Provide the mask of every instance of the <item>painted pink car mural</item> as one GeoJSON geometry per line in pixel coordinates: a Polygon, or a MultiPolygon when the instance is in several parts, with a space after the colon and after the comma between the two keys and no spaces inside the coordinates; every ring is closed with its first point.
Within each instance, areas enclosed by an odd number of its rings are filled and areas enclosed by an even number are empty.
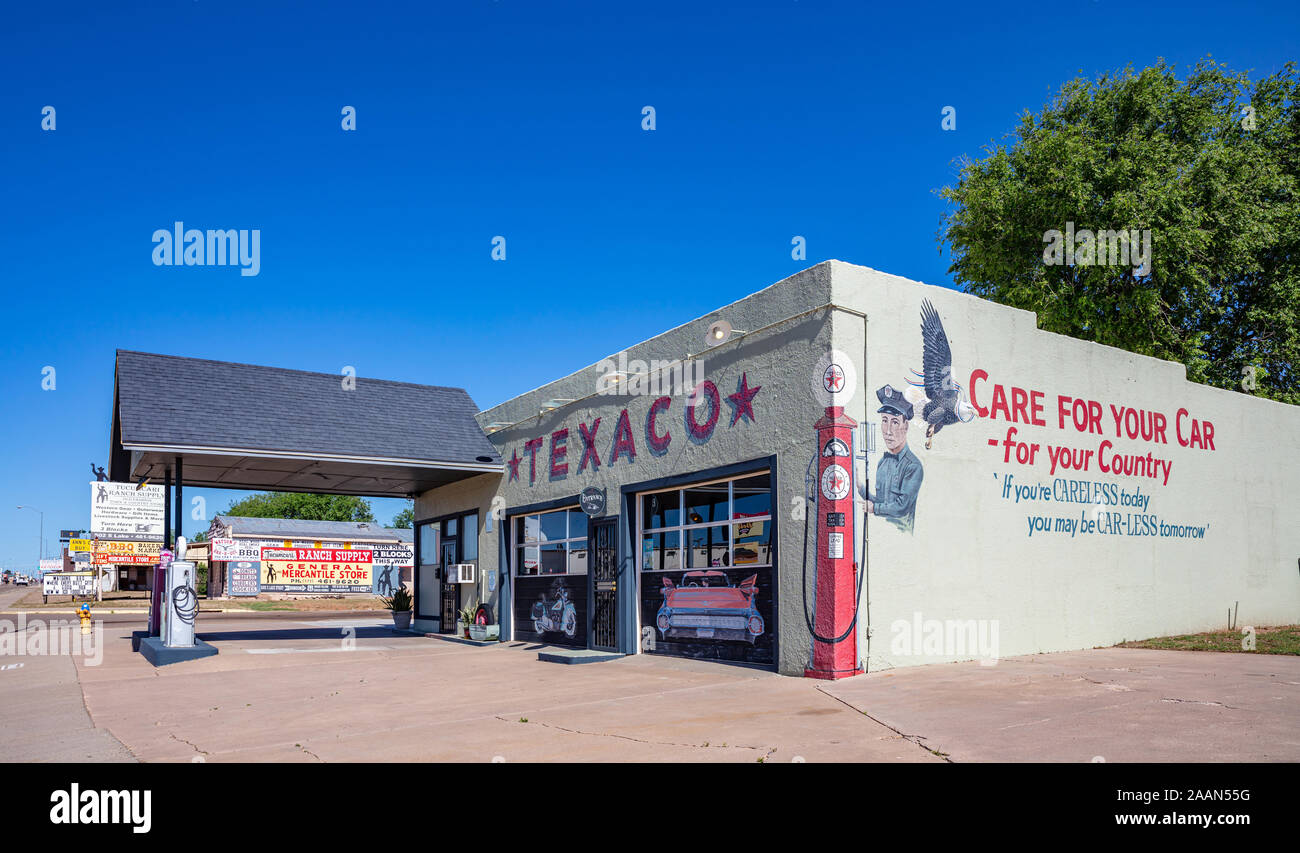
{"type": "Polygon", "coordinates": [[[764,632],[764,622],[755,605],[757,575],[751,575],[738,586],[734,586],[723,571],[694,571],[683,574],[679,586],[666,576],[662,581],[663,603],[657,614],[656,623],[663,638],[736,640],[752,643],[764,632]]]}

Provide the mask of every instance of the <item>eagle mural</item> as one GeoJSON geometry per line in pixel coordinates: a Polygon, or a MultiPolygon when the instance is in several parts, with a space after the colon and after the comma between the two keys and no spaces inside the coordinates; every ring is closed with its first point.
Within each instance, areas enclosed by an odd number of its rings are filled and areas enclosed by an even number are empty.
{"type": "Polygon", "coordinates": [[[943,427],[958,423],[968,423],[976,417],[976,412],[966,399],[964,388],[953,380],[952,354],[949,341],[938,313],[928,299],[923,301],[921,312],[923,371],[912,370],[913,378],[908,379],[909,387],[903,396],[915,406],[921,406],[922,417],[927,423],[925,448],[929,451],[934,437],[943,427]]]}

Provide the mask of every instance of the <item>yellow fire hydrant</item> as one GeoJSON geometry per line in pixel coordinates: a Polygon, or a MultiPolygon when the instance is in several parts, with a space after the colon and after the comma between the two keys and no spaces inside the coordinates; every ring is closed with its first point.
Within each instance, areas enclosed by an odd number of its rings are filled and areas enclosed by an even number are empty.
{"type": "Polygon", "coordinates": [[[81,632],[82,635],[89,635],[91,632],[91,612],[89,603],[82,603],[79,607],[76,612],[80,620],[81,632]]]}

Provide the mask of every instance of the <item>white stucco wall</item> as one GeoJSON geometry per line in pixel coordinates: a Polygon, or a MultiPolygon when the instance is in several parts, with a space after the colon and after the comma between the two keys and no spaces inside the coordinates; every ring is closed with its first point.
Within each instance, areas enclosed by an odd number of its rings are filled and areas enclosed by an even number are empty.
{"type": "MultiPolygon", "coordinates": [[[[1238,626],[1281,624],[1300,620],[1300,501],[1295,488],[1300,471],[1300,408],[1187,382],[1183,366],[1038,330],[1034,314],[849,264],[831,261],[833,301],[867,313],[868,364],[849,414],[878,425],[876,390],[886,384],[906,389],[910,369],[923,370],[920,306],[928,298],[939,313],[953,352],[953,377],[969,394],[972,370],[988,372],[974,390],[980,406],[989,408],[996,384],[1004,387],[1011,403],[1013,387],[1040,392],[1043,425],[1007,421],[1001,412],[942,428],[927,451],[920,405],[916,407],[908,443],[925,469],[911,534],[877,517],[868,519],[870,669],[981,657],[984,650],[924,645],[937,621],[996,620],[999,656],[1085,648],[1138,639],[1227,627],[1227,611],[1239,602],[1238,626]],[[1003,497],[1009,477],[1012,486],[1061,488],[1056,480],[1083,480],[1150,497],[1146,509],[1069,502],[1003,497]],[[1098,470],[1098,447],[1108,439],[1108,454],[1151,454],[1171,464],[1168,479],[1113,475],[1098,470]],[[1118,436],[1111,405],[1164,414],[1167,443],[1118,436]],[[1060,395],[1101,404],[1100,434],[1077,431],[1070,417],[1061,428],[1056,404],[1060,395]],[[1027,518],[1099,519],[1122,533],[1030,532],[1027,518]],[[1133,513],[1155,517],[1136,522],[1203,527],[1202,539],[1132,534],[1133,513]],[[1175,429],[1180,408],[1184,440],[1192,418],[1213,423],[1213,450],[1180,446],[1175,429]],[[1050,446],[1092,451],[1087,470],[1051,472],[1050,446]],[[1032,465],[1005,460],[1002,442],[1013,425],[1019,441],[1041,446],[1032,465]]],[[[860,345],[862,325],[836,321],[835,346],[851,353],[860,345]]],[[[877,449],[870,461],[872,478],[885,447],[877,426],[877,449]]]]}

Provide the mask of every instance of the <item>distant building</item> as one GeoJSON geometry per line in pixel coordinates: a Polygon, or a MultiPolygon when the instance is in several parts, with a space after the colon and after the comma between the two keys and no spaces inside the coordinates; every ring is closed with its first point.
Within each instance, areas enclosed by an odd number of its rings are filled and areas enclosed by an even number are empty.
{"type": "MultiPolygon", "coordinates": [[[[342,522],[242,517],[221,515],[212,520],[202,554],[209,564],[208,596],[281,598],[347,595],[388,595],[399,585],[413,581],[413,530],[389,528],[370,522],[342,522]]],[[[191,560],[200,554],[186,554],[191,560]]]]}

